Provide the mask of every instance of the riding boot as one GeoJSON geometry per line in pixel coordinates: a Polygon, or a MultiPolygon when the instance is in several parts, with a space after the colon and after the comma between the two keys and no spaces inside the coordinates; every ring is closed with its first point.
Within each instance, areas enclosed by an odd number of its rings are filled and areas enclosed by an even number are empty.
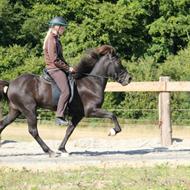
{"type": "Polygon", "coordinates": [[[65,118],[61,117],[57,117],[55,121],[56,123],[56,125],[63,126],[63,125],[68,126],[69,124],[69,120],[68,122],[65,118]]]}

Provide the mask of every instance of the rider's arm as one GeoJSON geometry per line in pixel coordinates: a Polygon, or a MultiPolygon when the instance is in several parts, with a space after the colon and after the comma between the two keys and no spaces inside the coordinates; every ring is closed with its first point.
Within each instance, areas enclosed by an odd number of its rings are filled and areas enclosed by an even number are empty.
{"type": "Polygon", "coordinates": [[[47,44],[47,49],[50,61],[58,68],[59,68],[67,72],[68,72],[70,67],[69,68],[69,64],[68,66],[67,63],[62,60],[58,58],[56,47],[56,42],[55,38],[51,37],[53,38],[49,38],[47,44]]]}

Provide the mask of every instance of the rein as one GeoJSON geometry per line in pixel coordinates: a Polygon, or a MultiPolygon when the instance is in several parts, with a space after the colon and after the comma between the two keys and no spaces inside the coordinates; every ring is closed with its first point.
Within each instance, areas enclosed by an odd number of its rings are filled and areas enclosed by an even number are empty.
{"type": "Polygon", "coordinates": [[[80,74],[88,76],[102,78],[109,79],[109,77],[99,75],[95,75],[86,73],[78,73],[80,74]]]}

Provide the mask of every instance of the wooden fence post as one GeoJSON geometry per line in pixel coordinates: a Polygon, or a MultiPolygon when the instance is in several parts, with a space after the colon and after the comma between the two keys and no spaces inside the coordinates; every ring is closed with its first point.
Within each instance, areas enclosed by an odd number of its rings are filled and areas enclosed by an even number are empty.
{"type": "Polygon", "coordinates": [[[171,120],[170,103],[170,92],[166,92],[167,90],[167,82],[169,82],[170,78],[170,77],[165,76],[167,77],[160,77],[160,81],[163,82],[165,82],[165,91],[159,93],[159,124],[161,132],[161,144],[164,146],[170,146],[172,143],[172,133],[171,120]]]}

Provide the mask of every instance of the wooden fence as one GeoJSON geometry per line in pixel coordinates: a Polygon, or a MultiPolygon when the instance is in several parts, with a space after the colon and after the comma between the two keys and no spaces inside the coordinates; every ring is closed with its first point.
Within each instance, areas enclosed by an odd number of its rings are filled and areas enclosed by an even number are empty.
{"type": "Polygon", "coordinates": [[[127,86],[123,86],[115,82],[109,82],[106,87],[106,91],[109,92],[141,92],[139,91],[146,92],[158,92],[159,94],[159,100],[158,104],[159,114],[159,124],[160,130],[161,144],[164,146],[170,146],[172,143],[172,124],[171,120],[170,101],[170,92],[185,92],[190,91],[190,82],[184,81],[177,82],[175,81],[170,81],[170,77],[166,76],[162,77],[161,76],[159,81],[145,82],[132,82],[128,85],[127,86]]]}

